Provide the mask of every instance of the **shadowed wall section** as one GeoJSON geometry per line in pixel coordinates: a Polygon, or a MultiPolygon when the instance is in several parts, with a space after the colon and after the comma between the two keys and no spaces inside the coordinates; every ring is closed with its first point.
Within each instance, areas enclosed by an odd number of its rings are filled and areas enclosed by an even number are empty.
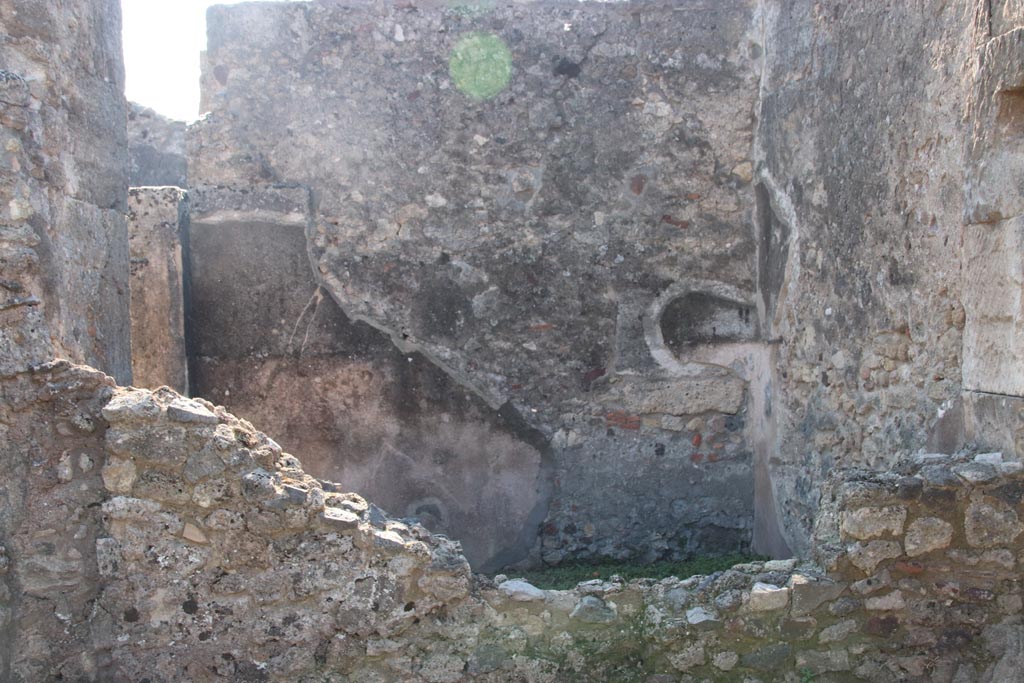
{"type": "Polygon", "coordinates": [[[257,201],[249,194],[212,190],[195,192],[191,229],[191,343],[194,392],[228,406],[266,429],[289,450],[298,454],[309,472],[364,495],[396,516],[418,517],[430,530],[459,538],[474,566],[486,570],[524,559],[532,547],[550,495],[550,468],[543,439],[531,438],[531,428],[510,422],[419,354],[401,352],[387,336],[367,324],[350,320],[312,277],[305,242],[307,194],[303,190],[282,189],[257,201]]]}

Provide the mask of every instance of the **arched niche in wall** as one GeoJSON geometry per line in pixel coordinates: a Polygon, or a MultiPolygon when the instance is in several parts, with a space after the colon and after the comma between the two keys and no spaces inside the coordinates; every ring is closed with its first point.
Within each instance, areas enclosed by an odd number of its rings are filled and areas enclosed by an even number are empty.
{"type": "Polygon", "coordinates": [[[756,304],[741,290],[723,283],[712,281],[695,280],[676,283],[667,289],[652,303],[645,321],[645,335],[652,354],[659,364],[668,369],[676,369],[680,361],[686,361],[690,350],[700,347],[757,341],[761,334],[756,304]]]}

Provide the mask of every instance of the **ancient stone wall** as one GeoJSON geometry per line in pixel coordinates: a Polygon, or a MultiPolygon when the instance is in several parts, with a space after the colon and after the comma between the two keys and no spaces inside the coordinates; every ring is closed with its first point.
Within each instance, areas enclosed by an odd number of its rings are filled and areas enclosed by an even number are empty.
{"type": "Polygon", "coordinates": [[[127,189],[127,159],[119,3],[114,0],[1,0],[0,9],[0,117],[3,158],[0,179],[0,537],[0,679],[7,681],[52,680],[62,661],[73,661],[78,672],[91,672],[103,654],[91,648],[88,621],[102,588],[95,569],[95,535],[98,528],[97,507],[103,498],[99,474],[103,461],[103,421],[98,411],[109,398],[114,376],[123,383],[131,382],[128,241],[124,217],[127,189]],[[74,366],[55,357],[92,365],[99,370],[74,366]]]}
{"type": "MultiPolygon", "coordinates": [[[[880,3],[769,3],[766,14],[767,65],[757,135],[760,256],[769,265],[761,291],[769,334],[780,341],[774,348],[771,409],[774,495],[787,539],[794,549],[805,549],[821,482],[831,468],[842,465],[887,470],[897,455],[923,449],[953,452],[966,441],[961,390],[967,385],[971,357],[984,352],[971,331],[974,320],[1019,298],[1019,282],[996,295],[981,291],[969,276],[971,239],[964,240],[965,156],[972,118],[981,102],[973,84],[989,39],[985,2],[880,3]]],[[[1012,377],[1010,366],[993,360],[989,370],[1012,377]]]]}
{"type": "MultiPolygon", "coordinates": [[[[217,366],[282,362],[295,400],[305,359],[303,347],[330,357],[306,376],[366,371],[383,379],[362,395],[421,412],[395,430],[394,443],[465,437],[465,452],[511,444],[499,459],[552,465],[545,559],[662,549],[747,516],[729,508],[731,497],[694,504],[715,491],[696,467],[672,465],[683,451],[692,462],[738,468],[709,481],[742,498],[752,470],[719,455],[766,448],[739,435],[751,431],[775,440],[763,452],[787,535],[808,561],[753,562],[711,576],[584,583],[569,591],[543,591],[515,578],[474,576],[458,545],[414,521],[390,517],[347,486],[309,476],[295,457],[225,409],[168,390],[119,389],[104,371],[51,359],[61,354],[128,378],[128,238],[124,227],[126,159],[116,3],[0,1],[0,119],[6,153],[0,256],[0,679],[27,681],[997,682],[1019,680],[1024,659],[1024,468],[1020,465],[1018,331],[1019,264],[1006,256],[1019,226],[1017,133],[1022,6],[1006,0],[886,6],[827,3],[748,7],[692,3],[676,26],[672,7],[603,5],[592,13],[538,3],[536,12],[460,8],[420,12],[412,5],[369,18],[369,10],[324,4],[237,9],[249,36],[274,35],[276,59],[239,64],[215,51],[207,74],[224,88],[225,106],[195,143],[217,147],[252,103],[230,89],[232,80],[320,74],[349,59],[402,59],[405,44],[424,39],[434,60],[408,62],[423,84],[388,102],[414,103],[424,98],[468,126],[475,136],[462,147],[437,128],[450,183],[432,185],[431,159],[413,159],[388,194],[381,182],[411,140],[365,125],[371,145],[323,147],[347,160],[349,195],[334,195],[314,177],[306,187],[274,185],[280,161],[234,148],[257,176],[195,191],[202,249],[195,252],[210,316],[203,362],[212,387],[235,388],[217,366]],[[765,66],[754,168],[715,161],[712,181],[700,174],[632,173],[620,204],[608,174],[622,149],[654,154],[673,134],[696,131],[680,145],[698,156],[710,146],[689,118],[664,130],[643,117],[675,119],[674,72],[698,67],[707,89],[746,83],[746,76],[716,81],[714,66],[747,74],[760,58],[765,66]],[[640,276],[667,266],[637,237],[650,214],[681,232],[710,225],[715,211],[752,210],[759,233],[720,262],[720,277],[677,278],[661,287],[640,276]],[[590,120],[612,130],[586,84],[592,70],[601,88],[640,86],[637,140],[592,135],[593,157],[577,136],[590,120]],[[611,359],[586,373],[587,391],[563,388],[559,350],[549,355],[542,342],[591,342],[600,334],[602,305],[616,311],[611,359]],[[571,207],[597,207],[637,281],[577,258],[564,244],[592,238],[571,207]],[[258,278],[216,248],[246,237],[255,245],[289,245],[279,259],[256,263],[269,272],[281,269],[296,287],[261,295],[258,278]],[[686,177],[707,181],[709,212],[682,219],[658,191],[686,177]],[[526,176],[504,176],[465,151],[512,143],[512,162],[540,158],[532,183],[526,176]],[[489,241],[492,208],[522,203],[524,246],[489,241]],[[951,448],[970,440],[1008,443],[1007,453],[903,454],[933,442],[951,448]],[[492,138],[480,122],[504,125],[500,110],[523,116],[536,139],[492,138]],[[270,314],[240,316],[238,333],[214,313],[217,287],[237,288],[225,304],[242,312],[264,306],[270,314]],[[491,272],[471,263],[467,243],[496,258],[510,249],[521,271],[491,272]],[[514,79],[564,79],[545,91],[557,106],[522,104],[527,88],[514,79]],[[630,52],[626,26],[655,22],[649,51],[630,52]],[[538,352],[519,397],[502,372],[538,352]],[[656,442],[649,470],[642,448],[676,427],[689,446],[656,442]],[[304,43],[321,25],[319,17],[353,29],[304,43]],[[687,38],[684,66],[667,56],[671,34],[687,38]],[[581,326],[561,328],[545,306],[563,305],[581,326]],[[563,166],[582,159],[601,197],[563,166]],[[552,261],[587,279],[550,282],[552,261]],[[517,338],[513,318],[531,310],[540,318],[517,338]],[[335,45],[336,51],[291,53],[291,38],[303,45],[335,45]],[[734,61],[714,61],[724,35],[734,61]],[[502,306],[517,291],[534,307],[502,306]],[[360,339],[365,356],[339,363],[360,339]],[[479,119],[456,97],[477,98],[479,119]],[[593,530],[571,521],[600,513],[593,530]],[[415,258],[429,242],[438,260],[415,258]],[[611,227],[639,230],[629,242],[611,227]],[[610,300],[593,303],[591,291],[608,291],[610,300]]],[[[734,120],[712,118],[731,151],[750,144],[734,120]]],[[[346,94],[336,104],[340,120],[361,122],[346,94]]],[[[343,381],[336,392],[302,395],[351,397],[343,381]]],[[[275,404],[272,382],[255,385],[275,404]]]]}
{"type": "Polygon", "coordinates": [[[127,216],[131,265],[130,293],[132,332],[132,359],[133,383],[139,387],[156,388],[165,385],[187,394],[189,386],[185,331],[186,287],[188,280],[185,275],[189,213],[189,201],[186,191],[175,187],[132,187],[129,192],[127,216]]]}
{"type": "MultiPolygon", "coordinates": [[[[340,4],[268,5],[213,10],[203,98],[214,114],[193,129],[190,154],[209,207],[197,226],[200,297],[192,362],[200,381],[195,390],[257,420],[305,456],[312,473],[342,479],[393,509],[428,515],[433,528],[465,539],[471,558],[526,558],[531,530],[543,515],[541,557],[672,556],[698,548],[724,549],[748,542],[772,555],[807,546],[820,480],[836,463],[885,468],[895,455],[924,447],[950,452],[967,443],[1017,452],[1023,434],[1015,354],[1021,281],[1015,254],[1019,36],[1017,3],[981,7],[966,1],[923,8],[886,8],[723,5],[662,8],[532,6],[526,14],[492,8],[347,8],[340,4]],[[655,16],[682,22],[688,11],[714,22],[686,24],[700,35],[670,49],[649,28],[655,16]],[[609,245],[650,218],[661,227],[638,236],[634,258],[603,262],[609,245]],[[294,413],[264,401],[268,393],[309,395],[317,410],[294,413]],[[576,164],[590,131],[611,129],[615,116],[625,123],[595,142],[593,160],[576,164]],[[430,380],[404,393],[403,354],[430,380]],[[244,272],[261,273],[274,286],[221,287],[244,272]],[[487,74],[464,70],[480,54],[501,78],[491,93],[487,74]],[[470,529],[479,500],[502,500],[470,529]],[[258,214],[287,194],[285,216],[258,214]],[[725,162],[754,142],[751,164],[725,162]],[[861,51],[883,31],[892,49],[861,51]],[[522,185],[529,170],[536,183],[504,192],[498,177],[522,185]],[[359,79],[376,71],[386,71],[366,95],[359,79]],[[383,468],[409,474],[405,483],[375,476],[383,468]],[[557,42],[544,31],[553,16],[563,22],[557,42]],[[724,55],[715,79],[709,55],[710,45],[724,55]],[[515,542],[496,541],[494,530],[512,527],[515,542]],[[239,345],[230,330],[241,323],[252,330],[239,345]],[[549,104],[559,114],[545,124],[536,119],[549,104]],[[445,400],[460,392],[471,414],[445,400]],[[568,178],[576,178],[583,194],[565,194],[568,178]],[[732,257],[714,252],[725,233],[732,257]],[[424,34],[417,21],[445,30],[424,34]],[[494,488],[486,471],[499,462],[494,488]],[[553,61],[544,81],[540,58],[553,61]],[[572,223],[592,213],[589,228],[572,223]],[[666,520],[658,530],[641,519],[666,520]],[[309,96],[288,101],[292,88],[309,96]]],[[[176,135],[150,135],[154,148],[174,152],[176,135]]]]}
{"type": "MultiPolygon", "coordinates": [[[[99,459],[58,464],[36,493],[58,510],[74,513],[79,523],[99,524],[94,547],[52,545],[47,564],[12,562],[6,578],[37,589],[33,606],[71,589],[71,583],[49,583],[55,576],[70,579],[76,547],[92,574],[74,589],[95,595],[94,608],[84,615],[58,610],[55,615],[73,625],[68,647],[89,643],[89,656],[75,657],[39,651],[31,639],[6,640],[16,653],[31,652],[35,659],[17,658],[24,681],[56,676],[108,681],[366,681],[424,683],[475,681],[663,683],[706,681],[938,682],[1011,681],[1024,641],[1019,563],[1024,552],[1021,466],[994,453],[960,457],[927,455],[899,463],[894,473],[836,470],[824,488],[813,553],[825,568],[792,560],[747,563],[709,576],[583,583],[568,591],[541,590],[519,579],[474,577],[457,544],[431,534],[415,521],[391,519],[362,497],[310,476],[273,441],[213,404],[162,390],[117,389],[97,419],[99,459]]],[[[63,367],[35,380],[39,387],[60,377],[83,380],[71,406],[97,409],[112,391],[86,369],[63,367]]],[[[37,419],[50,408],[31,404],[37,419]]],[[[32,538],[40,548],[52,537],[32,538]]]]}
{"type": "Polygon", "coordinates": [[[131,378],[127,237],[124,218],[127,184],[124,85],[120,32],[120,7],[116,0],[69,0],[43,3],[32,0],[5,0],[0,3],[0,65],[0,111],[4,154],[0,202],[0,376],[9,376],[57,356],[92,365],[129,384],[131,378]]]}
{"type": "Polygon", "coordinates": [[[93,369],[58,361],[0,380],[0,432],[2,436],[0,494],[0,631],[0,679],[17,683],[52,679],[68,666],[66,681],[93,674],[105,653],[92,649],[90,626],[97,598],[103,590],[96,564],[96,538],[100,531],[99,506],[106,497],[99,472],[105,461],[103,437],[106,424],[99,411],[111,397],[113,379],[93,369]]]}
{"type": "MultiPolygon", "coordinates": [[[[690,2],[677,7],[655,1],[627,5],[542,2],[521,6],[417,4],[258,4],[211,9],[203,82],[205,118],[189,130],[190,182],[271,196],[276,185],[310,189],[310,214],[305,236],[315,282],[348,317],[379,329],[400,349],[427,359],[478,401],[540,433],[552,465],[524,493],[547,506],[540,557],[551,563],[570,557],[675,557],[698,550],[726,551],[750,544],[754,471],[747,432],[748,385],[763,354],[757,310],[751,151],[763,45],[753,2],[690,2]]],[[[255,384],[230,397],[207,395],[261,421],[276,408],[252,412],[260,397],[255,384]]],[[[330,428],[280,436],[288,448],[305,452],[333,439],[330,428]]],[[[288,336],[303,325],[297,311],[278,321],[258,306],[253,323],[288,336]]],[[[356,454],[346,450],[313,465],[319,473],[344,479],[356,454]]],[[[474,477],[481,467],[459,457],[437,484],[474,477]]],[[[342,347],[322,360],[320,373],[345,368],[359,353],[342,347]]],[[[349,427],[352,412],[332,411],[349,427]]],[[[223,311],[212,307],[202,314],[208,321],[223,311]]],[[[302,290],[303,305],[313,293],[310,282],[302,290]]],[[[227,389],[226,375],[209,388],[227,389]]],[[[521,528],[514,518],[498,528],[521,528]]]]}

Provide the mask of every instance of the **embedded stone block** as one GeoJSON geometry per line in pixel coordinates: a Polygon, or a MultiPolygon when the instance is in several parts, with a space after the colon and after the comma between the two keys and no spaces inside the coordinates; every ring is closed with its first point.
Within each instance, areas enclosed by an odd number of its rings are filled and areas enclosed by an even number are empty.
{"type": "Polygon", "coordinates": [[[865,609],[872,611],[893,611],[902,609],[907,605],[900,590],[896,590],[882,596],[872,597],[865,599],[865,609]]]}
{"type": "Polygon", "coordinates": [[[704,664],[706,660],[705,650],[702,644],[698,643],[693,643],[682,648],[678,651],[668,655],[668,658],[673,667],[680,671],[687,671],[691,669],[704,664]]]}
{"type": "Polygon", "coordinates": [[[889,506],[874,508],[860,508],[844,512],[842,516],[842,530],[845,535],[860,540],[867,540],[888,535],[896,536],[902,533],[907,514],[907,507],[897,506],[889,506]]]}
{"type": "Polygon", "coordinates": [[[905,551],[908,556],[913,557],[949,547],[953,534],[953,526],[940,518],[926,517],[915,520],[908,528],[904,540],[905,551]]]}
{"type": "Polygon", "coordinates": [[[991,498],[981,501],[972,502],[965,511],[965,532],[968,545],[985,548],[1006,545],[1015,541],[1024,529],[1021,525],[1018,515],[1015,511],[1003,502],[991,498]]]}
{"type": "Polygon", "coordinates": [[[509,580],[502,583],[498,586],[499,591],[514,601],[523,602],[541,600],[545,599],[545,592],[542,590],[523,580],[509,580]]]}
{"type": "Polygon", "coordinates": [[[848,547],[847,552],[851,563],[866,574],[872,574],[879,564],[887,560],[901,557],[902,549],[899,543],[894,541],[875,541],[859,542],[848,547]]]}
{"type": "Polygon", "coordinates": [[[963,343],[963,378],[965,387],[974,391],[1020,396],[1024,396],[1024,369],[1018,359],[1024,357],[1024,321],[1019,314],[1024,298],[1024,262],[1020,257],[1024,244],[1024,216],[991,224],[968,225],[965,229],[966,286],[964,292],[964,305],[967,315],[963,343]]]}
{"type": "Polygon", "coordinates": [[[135,463],[132,459],[113,457],[112,455],[107,461],[102,469],[101,475],[105,487],[111,492],[117,494],[125,494],[130,493],[137,476],[135,463]]]}
{"type": "Polygon", "coordinates": [[[757,581],[751,589],[747,609],[753,612],[770,611],[784,609],[789,605],[791,589],[787,587],[781,587],[757,581]]]}

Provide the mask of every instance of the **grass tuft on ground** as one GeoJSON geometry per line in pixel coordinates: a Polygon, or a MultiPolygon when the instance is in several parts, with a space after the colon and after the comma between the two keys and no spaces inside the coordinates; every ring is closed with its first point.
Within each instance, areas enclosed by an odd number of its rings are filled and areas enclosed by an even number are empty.
{"type": "Polygon", "coordinates": [[[721,556],[702,556],[683,561],[663,561],[650,564],[642,564],[623,562],[565,564],[553,567],[515,572],[511,572],[510,575],[520,576],[539,588],[560,590],[571,589],[581,582],[596,579],[608,580],[615,574],[626,580],[643,578],[662,579],[673,575],[681,579],[696,575],[706,575],[727,569],[736,564],[763,560],[768,558],[748,554],[734,553],[721,556]]]}

